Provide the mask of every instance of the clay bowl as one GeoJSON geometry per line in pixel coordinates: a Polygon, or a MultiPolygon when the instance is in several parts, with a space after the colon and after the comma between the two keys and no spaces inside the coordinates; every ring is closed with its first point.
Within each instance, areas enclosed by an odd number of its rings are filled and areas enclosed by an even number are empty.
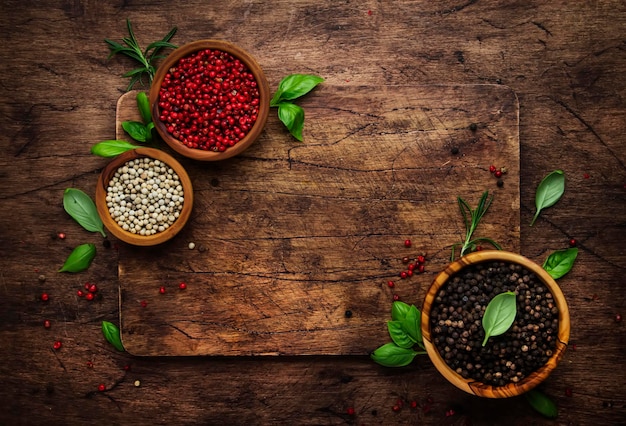
{"type": "Polygon", "coordinates": [[[567,346],[570,332],[570,321],[568,307],[563,294],[556,282],[541,266],[518,254],[502,251],[490,250],[471,253],[448,265],[445,270],[438,274],[425,297],[421,318],[421,326],[425,348],[431,360],[439,372],[451,383],[463,391],[477,396],[491,398],[504,398],[520,395],[530,390],[546,379],[556,367],[562,357],[567,346]],[[510,383],[504,386],[493,386],[471,379],[464,378],[449,367],[432,342],[431,338],[430,313],[439,289],[446,284],[449,278],[461,270],[471,265],[491,261],[498,261],[518,264],[535,274],[542,283],[547,286],[552,294],[559,311],[558,318],[558,333],[553,354],[543,366],[516,383],[510,383]]]}
{"type": "Polygon", "coordinates": [[[188,220],[192,210],[193,202],[193,188],[188,175],[182,165],[172,157],[161,150],[150,148],[138,148],[126,152],[118,156],[104,167],[98,179],[95,195],[96,207],[105,227],[117,238],[127,243],[138,246],[153,246],[169,240],[181,231],[188,220]],[[106,200],[107,192],[107,186],[117,170],[127,162],[131,160],[146,157],[156,159],[166,164],[174,170],[179,177],[184,193],[184,202],[178,218],[164,231],[152,235],[144,236],[126,231],[120,227],[111,216],[106,200]]]}
{"type": "MultiPolygon", "coordinates": [[[[182,46],[172,51],[158,68],[152,83],[149,97],[151,105],[154,125],[162,139],[176,152],[191,159],[202,161],[217,161],[226,159],[239,154],[249,147],[261,134],[265,126],[270,108],[270,94],[269,83],[257,61],[249,54],[237,46],[227,42],[218,40],[200,40],[182,46]],[[221,152],[188,147],[168,132],[166,126],[160,119],[160,114],[158,98],[162,83],[167,73],[177,64],[180,59],[188,56],[193,53],[205,49],[213,49],[226,52],[239,59],[250,71],[255,77],[259,93],[259,108],[257,118],[253,126],[244,137],[233,146],[221,152]]],[[[207,81],[211,81],[207,75],[207,81]]]]}

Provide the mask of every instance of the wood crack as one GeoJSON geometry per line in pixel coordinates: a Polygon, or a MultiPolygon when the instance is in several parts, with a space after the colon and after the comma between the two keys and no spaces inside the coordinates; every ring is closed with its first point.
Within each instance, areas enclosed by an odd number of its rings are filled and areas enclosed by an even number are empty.
{"type": "MultiPolygon", "coordinates": [[[[189,323],[195,325],[214,327],[227,330],[232,330],[241,333],[252,335],[262,335],[266,336],[290,334],[304,334],[313,332],[328,331],[337,331],[350,329],[350,325],[340,325],[329,327],[321,327],[303,328],[280,331],[265,331],[253,330],[242,327],[238,327],[231,324],[227,324],[218,322],[209,322],[193,320],[185,320],[180,322],[189,323]]],[[[164,325],[172,328],[191,340],[197,340],[202,341],[216,339],[213,335],[204,337],[194,336],[184,330],[180,327],[169,322],[164,325]]]]}
{"type": "Polygon", "coordinates": [[[596,137],[598,141],[602,144],[615,160],[621,165],[622,169],[624,169],[625,165],[622,159],[620,159],[617,155],[608,145],[604,140],[590,124],[579,114],[575,111],[567,104],[559,99],[553,97],[549,97],[552,101],[556,103],[562,107],[575,118],[596,137]]]}

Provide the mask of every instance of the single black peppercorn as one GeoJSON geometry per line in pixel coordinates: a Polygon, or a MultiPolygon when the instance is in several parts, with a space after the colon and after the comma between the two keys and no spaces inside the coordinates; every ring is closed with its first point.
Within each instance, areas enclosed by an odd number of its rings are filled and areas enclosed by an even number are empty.
{"type": "Polygon", "coordinates": [[[472,123],[469,125],[469,129],[473,132],[475,132],[477,129],[477,125],[476,123],[472,123]]]}
{"type": "Polygon", "coordinates": [[[459,153],[459,149],[458,147],[454,147],[451,149],[451,153],[454,155],[457,155],[459,153]]]}
{"type": "Polygon", "coordinates": [[[346,318],[351,318],[353,314],[351,310],[346,310],[344,315],[345,315],[346,318]]]}

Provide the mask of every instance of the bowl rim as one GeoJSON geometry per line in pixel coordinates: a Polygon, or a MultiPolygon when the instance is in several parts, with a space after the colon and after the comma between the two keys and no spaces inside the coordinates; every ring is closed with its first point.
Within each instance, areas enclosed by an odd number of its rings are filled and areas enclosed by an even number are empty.
{"type": "Polygon", "coordinates": [[[202,161],[215,161],[227,159],[239,154],[249,147],[260,135],[264,129],[269,115],[270,107],[270,92],[269,83],[262,68],[253,56],[239,46],[227,41],[215,39],[203,39],[191,42],[181,46],[172,51],[163,61],[156,70],[149,92],[149,98],[154,125],[163,140],[176,152],[186,157],[202,161]],[[214,49],[228,52],[243,62],[255,77],[259,91],[259,110],[256,121],[244,138],[222,152],[217,152],[192,148],[188,147],[168,133],[164,125],[159,119],[158,97],[162,81],[169,70],[182,58],[202,49],[214,49]]]}
{"type": "Polygon", "coordinates": [[[193,189],[191,181],[184,167],[174,158],[161,150],[153,148],[140,147],[125,152],[116,157],[103,168],[98,178],[95,196],[97,211],[106,228],[117,238],[129,244],[140,246],[153,246],[169,240],[179,233],[187,223],[193,207],[193,189]],[[130,160],[147,157],[162,161],[174,170],[178,175],[184,190],[184,198],[183,207],[176,221],[164,231],[148,236],[143,236],[123,230],[111,216],[106,203],[107,186],[117,169],[130,160]]]}
{"type": "Polygon", "coordinates": [[[429,357],[437,369],[447,380],[460,389],[476,396],[492,398],[504,398],[520,395],[530,390],[546,379],[555,368],[563,356],[568,344],[570,329],[570,320],[568,306],[562,291],[554,279],[539,265],[527,258],[519,254],[500,250],[485,250],[468,254],[451,263],[436,276],[425,297],[421,315],[421,327],[424,345],[429,357]],[[439,290],[446,283],[450,277],[465,267],[491,261],[499,261],[518,264],[533,272],[550,289],[559,311],[559,328],[554,351],[552,355],[544,365],[517,383],[510,383],[504,386],[493,386],[471,379],[466,379],[450,368],[432,343],[430,329],[430,311],[439,290]]]}

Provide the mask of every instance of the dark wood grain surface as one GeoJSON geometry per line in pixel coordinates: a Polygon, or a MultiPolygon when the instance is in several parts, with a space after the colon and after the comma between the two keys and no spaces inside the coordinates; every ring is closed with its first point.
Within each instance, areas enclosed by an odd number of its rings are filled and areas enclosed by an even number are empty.
{"type": "MultiPolygon", "coordinates": [[[[625,424],[624,323],[615,320],[626,311],[624,292],[626,220],[625,114],[626,78],[626,6],[620,1],[572,2],[566,1],[494,2],[480,1],[242,1],[74,1],[4,1],[0,7],[0,27],[4,38],[0,51],[0,242],[0,424],[234,424],[625,424]],[[173,25],[180,29],[173,41],[179,44],[203,38],[221,38],[235,43],[251,52],[263,66],[273,90],[286,73],[316,73],[326,78],[326,87],[449,84],[502,84],[517,93],[520,107],[520,253],[538,262],[575,237],[580,251],[574,270],[559,280],[572,314],[571,344],[560,366],[542,387],[560,406],[557,421],[544,420],[521,399],[483,400],[467,395],[445,382],[425,356],[403,369],[383,369],[365,356],[234,357],[134,357],[117,351],[102,338],[101,321],[119,321],[118,266],[121,242],[105,248],[100,237],[82,230],[63,210],[62,195],[66,187],[79,187],[92,195],[99,171],[107,161],[89,154],[90,145],[115,136],[116,103],[128,84],[121,76],[133,65],[122,58],[109,59],[104,37],[119,40],[126,35],[125,18],[130,18],[143,45],[163,36],[173,25]],[[535,188],[545,174],[557,168],[565,171],[568,183],[564,197],[531,227],[535,188]],[[95,242],[99,251],[89,271],[71,275],[56,272],[73,247],[84,242],[95,242]],[[98,296],[91,303],[75,295],[85,282],[98,283],[98,296]],[[420,409],[392,409],[398,399],[417,402],[420,409]],[[57,352],[51,347],[58,339],[64,345],[57,352]],[[47,303],[39,300],[43,291],[51,296],[47,303]],[[107,386],[107,392],[97,392],[99,383],[107,386]]],[[[272,138],[283,138],[286,150],[299,145],[280,132],[274,117],[272,138]]],[[[316,130],[319,123],[307,122],[305,132],[316,130]]]]}
{"type": "MultiPolygon", "coordinates": [[[[194,209],[189,223],[179,237],[154,251],[121,245],[119,266],[121,331],[125,348],[133,355],[366,355],[389,339],[385,323],[394,294],[411,303],[422,300],[434,275],[450,262],[450,246],[461,241],[463,221],[457,206],[457,194],[476,204],[484,190],[491,190],[490,220],[481,229],[508,250],[519,251],[519,108],[515,92],[503,85],[354,86],[323,85],[302,104],[307,113],[306,143],[295,145],[286,143],[281,123],[273,119],[257,142],[237,158],[213,164],[186,162],[194,188],[194,209]],[[397,275],[408,268],[402,258],[414,260],[425,253],[427,270],[402,280],[397,275]],[[493,163],[507,165],[506,184],[499,188],[488,167],[493,163]],[[178,292],[178,283],[185,282],[189,291],[178,292]],[[412,247],[403,246],[406,238],[412,240],[412,247]],[[199,250],[187,248],[191,241],[199,250]],[[389,279],[398,283],[390,289],[389,279]]],[[[121,106],[136,112],[135,93],[128,94],[121,106]]]]}

